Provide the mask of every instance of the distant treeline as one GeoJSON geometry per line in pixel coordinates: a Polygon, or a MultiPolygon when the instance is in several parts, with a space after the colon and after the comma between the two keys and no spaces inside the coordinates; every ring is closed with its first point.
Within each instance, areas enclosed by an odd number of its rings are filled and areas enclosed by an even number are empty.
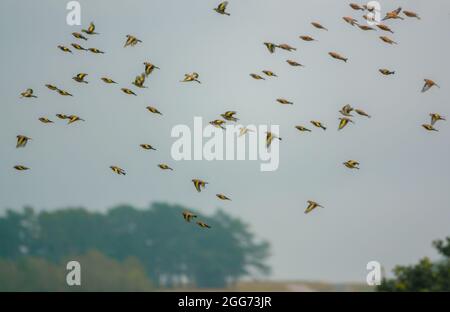
{"type": "Polygon", "coordinates": [[[210,217],[202,215],[195,211],[199,218],[211,226],[211,229],[200,228],[194,222],[188,223],[182,218],[182,213],[186,208],[177,205],[173,206],[163,203],[155,203],[148,209],[138,209],[127,205],[116,207],[103,214],[89,211],[83,208],[38,212],[26,207],[22,212],[8,211],[5,216],[0,218],[0,290],[64,290],[68,288],[65,281],[66,262],[70,260],[79,260],[82,270],[82,290],[122,290],[127,291],[150,290],[156,287],[179,287],[186,284],[196,287],[209,287],[222,288],[244,276],[268,274],[269,268],[265,262],[269,254],[269,244],[264,241],[257,241],[245,223],[220,211],[210,217]]]}

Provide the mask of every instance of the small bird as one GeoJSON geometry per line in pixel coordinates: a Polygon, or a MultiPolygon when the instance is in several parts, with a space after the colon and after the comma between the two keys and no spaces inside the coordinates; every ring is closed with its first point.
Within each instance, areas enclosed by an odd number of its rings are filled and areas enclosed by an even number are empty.
{"type": "Polygon", "coordinates": [[[23,171],[31,169],[27,167],[22,165],[17,165],[13,167],[15,169],[19,171],[23,171]]]}
{"type": "Polygon", "coordinates": [[[117,83],[113,80],[107,77],[102,77],[101,80],[106,83],[109,84],[115,84],[117,83]]]}
{"type": "Polygon", "coordinates": [[[190,222],[192,219],[197,218],[197,215],[196,215],[191,212],[187,211],[183,211],[183,213],[182,214],[185,221],[190,222]]]}
{"type": "Polygon", "coordinates": [[[217,8],[214,8],[213,10],[220,14],[230,16],[230,15],[227,11],[226,13],[227,4],[228,6],[228,1],[223,1],[225,2],[220,3],[217,8]]]}
{"type": "Polygon", "coordinates": [[[395,73],[395,71],[392,71],[388,69],[382,68],[384,69],[379,69],[379,72],[384,75],[386,76],[390,75],[394,75],[395,73]]]}
{"type": "Polygon", "coordinates": [[[74,115],[70,115],[66,117],[69,119],[68,124],[71,124],[78,121],[86,121],[78,116],[74,115]]]}
{"type": "Polygon", "coordinates": [[[287,44],[280,44],[278,45],[277,46],[277,47],[290,52],[292,51],[296,51],[296,48],[293,47],[287,44]]]}
{"type": "Polygon", "coordinates": [[[323,129],[325,132],[326,128],[320,121],[313,121],[315,120],[309,122],[312,122],[310,123],[317,127],[323,129]]]}
{"type": "Polygon", "coordinates": [[[45,117],[40,117],[38,120],[45,124],[52,123],[54,122],[49,119],[45,117]]]}
{"type": "Polygon", "coordinates": [[[62,51],[68,53],[72,53],[72,51],[68,48],[62,45],[58,45],[57,47],[62,51]]]}
{"type": "Polygon", "coordinates": [[[92,35],[97,34],[99,33],[95,32],[95,26],[93,22],[91,22],[88,28],[89,29],[82,29],[81,31],[87,34],[92,35]]]}
{"type": "Polygon", "coordinates": [[[133,91],[127,88],[121,88],[121,91],[128,95],[132,95],[137,96],[133,91]]]}
{"type": "Polygon", "coordinates": [[[180,82],[190,82],[195,81],[199,83],[202,83],[197,79],[199,78],[199,74],[195,72],[191,73],[189,73],[185,74],[185,76],[183,80],[180,82]]]}
{"type": "Polygon", "coordinates": [[[293,105],[294,103],[283,98],[279,98],[275,100],[277,101],[277,102],[284,105],[293,105]]]}
{"type": "Polygon", "coordinates": [[[75,38],[84,40],[88,40],[88,38],[87,38],[80,33],[76,32],[73,32],[72,34],[75,38]]]}
{"type": "Polygon", "coordinates": [[[217,128],[220,128],[225,130],[225,127],[222,125],[225,124],[225,121],[217,119],[215,120],[214,120],[208,123],[210,124],[217,128]]]}
{"type": "Polygon", "coordinates": [[[148,144],[140,144],[140,147],[146,150],[156,150],[152,145],[148,144]]]}
{"type": "Polygon", "coordinates": [[[423,124],[422,127],[429,131],[439,131],[432,126],[433,125],[427,124],[423,124]]]}
{"type": "Polygon", "coordinates": [[[148,87],[144,86],[145,80],[146,78],[145,73],[141,73],[143,74],[136,76],[135,80],[131,83],[134,85],[139,88],[146,88],[148,87]]]}
{"type": "Polygon", "coordinates": [[[313,37],[306,35],[302,35],[304,36],[300,36],[298,37],[304,41],[308,41],[308,42],[312,41],[316,41],[313,37]]]}
{"type": "Polygon", "coordinates": [[[347,105],[343,106],[339,112],[343,115],[347,117],[353,117],[353,115],[351,115],[351,113],[354,109],[353,108],[350,104],[345,104],[347,105]]]}
{"type": "Polygon", "coordinates": [[[228,111],[220,115],[226,120],[229,121],[233,121],[235,122],[239,120],[238,118],[234,117],[234,116],[236,113],[236,111],[228,111]]]}
{"type": "Polygon", "coordinates": [[[160,68],[151,63],[147,62],[142,63],[144,64],[145,68],[145,74],[147,77],[152,73],[154,69],[160,69],[160,68]]]}
{"type": "Polygon", "coordinates": [[[95,54],[104,54],[105,52],[100,50],[96,48],[88,48],[88,52],[89,51],[95,54]]]}
{"type": "Polygon", "coordinates": [[[311,130],[305,127],[298,125],[296,126],[295,127],[295,128],[302,132],[311,132],[311,130]]]}
{"type": "Polygon", "coordinates": [[[256,80],[264,80],[266,79],[261,76],[257,74],[251,73],[250,76],[256,80]]]}
{"type": "Polygon", "coordinates": [[[403,10],[404,15],[408,16],[406,17],[417,18],[419,20],[421,19],[418,15],[417,13],[410,11],[403,10]]]}
{"type": "Polygon", "coordinates": [[[80,73],[78,74],[72,78],[74,80],[80,83],[87,83],[85,84],[89,83],[83,79],[89,74],[84,73],[80,73]]]}
{"type": "Polygon", "coordinates": [[[196,179],[192,179],[192,183],[193,182],[195,187],[198,192],[201,192],[202,188],[204,189],[208,183],[209,182],[202,181],[204,180],[196,179]]]}
{"type": "Polygon", "coordinates": [[[359,10],[364,11],[365,9],[365,8],[355,3],[350,3],[349,6],[353,9],[358,11],[359,10]]]}
{"type": "Polygon", "coordinates": [[[371,118],[371,116],[364,111],[360,109],[355,109],[355,112],[360,115],[363,116],[368,117],[366,118],[371,118]]]}
{"type": "Polygon", "coordinates": [[[49,84],[44,85],[49,89],[53,91],[59,90],[58,89],[56,86],[49,84]]]}
{"type": "Polygon", "coordinates": [[[266,46],[270,53],[274,53],[275,52],[275,48],[277,47],[274,43],[264,42],[265,47],[266,46]]]}
{"type": "Polygon", "coordinates": [[[28,137],[23,135],[17,135],[17,141],[16,148],[25,147],[29,140],[31,140],[32,139],[28,137]]]}
{"type": "Polygon", "coordinates": [[[389,32],[393,34],[394,33],[390,28],[390,27],[384,24],[377,24],[376,26],[380,29],[384,31],[385,31],[389,32]]]}
{"type": "Polygon", "coordinates": [[[431,118],[431,125],[433,125],[438,121],[444,121],[447,119],[439,114],[435,113],[430,113],[429,115],[431,118]]]}
{"type": "Polygon", "coordinates": [[[361,30],[366,31],[375,30],[374,28],[367,25],[358,25],[360,24],[357,25],[361,30]]]}
{"type": "Polygon", "coordinates": [[[358,21],[355,19],[351,17],[345,16],[344,18],[343,16],[343,20],[349,24],[353,26],[358,25],[358,21]]]}
{"type": "Polygon", "coordinates": [[[262,71],[266,76],[273,77],[278,77],[275,73],[269,70],[264,70],[262,71]]]}
{"type": "Polygon", "coordinates": [[[311,26],[312,24],[315,28],[327,31],[329,30],[320,24],[321,23],[315,22],[311,22],[311,26]]]}
{"type": "Polygon", "coordinates": [[[248,133],[248,132],[252,132],[254,131],[250,129],[245,127],[242,127],[238,130],[240,130],[239,137],[240,137],[248,133]]]}
{"type": "Polygon", "coordinates": [[[352,169],[360,169],[359,166],[360,165],[359,162],[353,160],[349,160],[343,163],[347,168],[352,169]]]}
{"type": "Polygon", "coordinates": [[[126,175],[126,172],[121,168],[117,166],[110,166],[111,170],[115,173],[119,175],[126,175]]]}
{"type": "Polygon", "coordinates": [[[270,132],[266,132],[266,148],[269,148],[271,146],[273,139],[277,139],[281,141],[283,139],[270,132]]]}
{"type": "Polygon", "coordinates": [[[287,63],[292,66],[297,67],[297,66],[299,67],[303,67],[305,66],[295,61],[291,60],[286,60],[287,63]]]}
{"type": "Polygon", "coordinates": [[[400,7],[395,10],[387,13],[386,13],[385,17],[381,20],[384,21],[390,19],[399,19],[403,20],[404,18],[400,16],[399,15],[402,10],[402,8],[400,7]]]}
{"type": "Polygon", "coordinates": [[[197,221],[196,223],[198,223],[196,224],[203,228],[211,228],[209,225],[201,221],[197,221]]]}
{"type": "Polygon", "coordinates": [[[441,87],[432,80],[428,79],[424,79],[424,83],[425,82],[423,87],[421,91],[423,93],[427,91],[434,86],[438,87],[439,88],[441,87]]]}
{"type": "Polygon", "coordinates": [[[154,107],[150,106],[147,106],[146,109],[150,112],[156,114],[162,115],[162,114],[159,110],[154,107]]]}
{"type": "Polygon", "coordinates": [[[57,117],[60,119],[64,120],[69,118],[70,117],[64,114],[56,114],[56,118],[57,117]]]}
{"type": "Polygon", "coordinates": [[[380,36],[379,38],[384,42],[390,44],[397,44],[397,42],[393,41],[393,40],[386,36],[380,36]]]}
{"type": "Polygon", "coordinates": [[[88,49],[86,49],[80,45],[75,43],[71,43],[71,46],[78,50],[88,51],[86,50],[88,49]]]}
{"type": "Polygon", "coordinates": [[[332,58],[336,59],[341,60],[345,62],[349,61],[348,60],[348,58],[346,58],[338,53],[336,52],[330,52],[328,53],[332,58]]]}
{"type": "Polygon", "coordinates": [[[23,98],[37,98],[37,97],[34,93],[33,89],[29,88],[24,91],[20,93],[22,99],[23,98]]]}
{"type": "Polygon", "coordinates": [[[172,170],[173,172],[173,169],[166,164],[162,163],[157,165],[160,169],[165,170],[172,170]]]}
{"type": "Polygon", "coordinates": [[[307,202],[308,205],[304,213],[307,214],[309,213],[316,208],[319,207],[323,208],[324,207],[319,204],[313,201],[309,200],[307,202]]]}
{"type": "Polygon", "coordinates": [[[142,41],[134,36],[130,35],[126,35],[126,41],[124,45],[124,47],[130,46],[134,46],[138,43],[141,43],[142,41]]]}
{"type": "Polygon", "coordinates": [[[73,96],[72,94],[64,90],[58,89],[57,91],[60,95],[65,96],[73,96]]]}
{"type": "Polygon", "coordinates": [[[217,197],[222,200],[227,200],[231,201],[232,200],[223,194],[216,194],[217,197]]]}
{"type": "Polygon", "coordinates": [[[340,122],[339,125],[338,130],[341,130],[349,124],[347,123],[354,123],[351,119],[344,117],[343,118],[339,118],[340,122]]]}

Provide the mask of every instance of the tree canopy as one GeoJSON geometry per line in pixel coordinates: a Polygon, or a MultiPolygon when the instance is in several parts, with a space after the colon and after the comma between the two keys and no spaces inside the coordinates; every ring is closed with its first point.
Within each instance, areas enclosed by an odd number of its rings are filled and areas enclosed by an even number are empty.
{"type": "Polygon", "coordinates": [[[200,228],[194,222],[188,223],[182,218],[182,213],[186,208],[181,206],[155,202],[149,209],[140,209],[127,205],[118,206],[104,213],[93,212],[82,208],[73,208],[35,213],[32,208],[26,208],[22,212],[8,211],[4,217],[0,218],[0,258],[7,260],[19,260],[25,257],[37,257],[57,264],[68,257],[74,259],[95,249],[105,257],[122,262],[131,257],[137,259],[142,265],[149,279],[157,286],[173,287],[188,284],[198,287],[223,287],[245,276],[269,273],[269,268],[265,263],[269,253],[269,246],[267,242],[257,240],[245,223],[220,211],[211,216],[202,215],[191,209],[198,217],[210,225],[211,229],[200,228]]]}

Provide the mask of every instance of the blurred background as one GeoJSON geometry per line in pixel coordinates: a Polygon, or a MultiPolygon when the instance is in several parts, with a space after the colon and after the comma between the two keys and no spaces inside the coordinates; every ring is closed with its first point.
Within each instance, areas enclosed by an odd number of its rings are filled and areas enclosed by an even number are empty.
{"type": "MultiPolygon", "coordinates": [[[[213,11],[220,0],[80,1],[82,26],[68,26],[66,1],[3,0],[0,4],[0,20],[3,43],[0,48],[0,115],[0,290],[73,290],[65,284],[66,262],[78,259],[82,268],[82,286],[74,290],[109,290],[125,291],[218,289],[299,291],[374,290],[366,284],[367,262],[379,261],[387,278],[408,280],[410,275],[433,271],[433,265],[446,259],[445,243],[437,250],[430,242],[449,236],[450,172],[449,123],[439,123],[439,133],[430,133],[421,128],[433,111],[449,117],[448,90],[450,3],[444,0],[380,1],[382,14],[400,7],[419,13],[421,19],[385,21],[395,32],[389,35],[399,44],[391,47],[380,41],[381,30],[365,32],[344,22],[342,16],[352,16],[362,23],[365,12],[352,10],[346,1],[322,0],[318,1],[270,0],[229,1],[227,17],[213,11]],[[275,172],[259,172],[259,161],[174,161],[169,152],[175,139],[169,136],[174,125],[192,126],[195,115],[211,121],[227,110],[236,110],[242,124],[280,125],[280,166],[275,172]],[[345,103],[366,110],[373,118],[355,118],[355,124],[337,132],[339,110],[345,103]],[[146,80],[147,89],[137,89],[130,83],[143,71],[144,60],[159,66],[146,80]],[[181,214],[187,208],[213,227],[205,230],[184,221],[181,214]],[[309,120],[321,120],[328,128],[303,135],[294,125],[310,126],[309,120]],[[74,39],[71,34],[87,27],[92,20],[99,35],[88,36],[88,41],[74,39]],[[279,49],[271,55],[262,42],[287,43],[297,48],[293,53],[279,49]],[[58,113],[75,114],[86,120],[68,126],[54,116],[58,113]],[[248,76],[266,69],[274,71],[279,78],[257,81],[248,76]],[[202,84],[180,84],[185,73],[199,72],[202,84]],[[101,56],[71,48],[71,42],[105,51],[101,56]],[[205,190],[198,194],[191,183],[192,178],[201,178],[209,182],[205,190]],[[306,200],[314,200],[326,207],[305,215],[306,200]],[[351,158],[361,162],[361,170],[351,172],[341,164],[351,158]],[[51,83],[74,94],[64,98],[44,87],[51,83]],[[421,93],[424,78],[434,79],[441,87],[421,93]],[[16,136],[20,134],[33,138],[24,149],[16,149],[16,136]],[[136,47],[123,47],[128,33],[142,40],[136,47]],[[19,99],[20,92],[32,87],[38,99],[19,99]],[[349,57],[347,64],[328,57],[331,50],[349,57]],[[115,176],[108,167],[115,164],[125,169],[127,176],[115,176]],[[83,71],[89,84],[79,84],[70,78],[83,71]],[[380,67],[395,70],[396,75],[385,77],[379,74],[380,67]],[[281,96],[295,103],[283,107],[274,101],[281,96]],[[164,116],[151,115],[144,107],[156,106],[164,116]],[[121,86],[133,89],[138,96],[127,96],[120,91],[121,86]],[[301,68],[290,67],[285,60],[292,59],[306,65],[301,68]],[[99,78],[107,75],[119,85],[105,85],[99,78]],[[318,42],[302,42],[298,35],[312,35],[318,42]],[[310,26],[315,20],[329,29],[323,32],[310,26]],[[168,163],[175,171],[161,171],[156,164],[168,163]],[[141,143],[152,144],[158,151],[142,151],[141,143]],[[411,265],[410,270],[392,271],[397,264],[411,265]],[[11,168],[19,164],[32,168],[20,173],[11,168]],[[214,195],[224,193],[233,201],[221,202],[214,195]],[[37,120],[44,116],[56,121],[46,126],[37,120]],[[73,50],[73,54],[61,52],[56,46],[65,45],[73,50]]],[[[408,289],[404,281],[389,288],[408,289]]]]}

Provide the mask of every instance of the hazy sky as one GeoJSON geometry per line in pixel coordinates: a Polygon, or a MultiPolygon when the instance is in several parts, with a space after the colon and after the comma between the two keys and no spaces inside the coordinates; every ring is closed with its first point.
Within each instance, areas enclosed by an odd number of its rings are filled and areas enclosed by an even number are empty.
{"type": "Polygon", "coordinates": [[[387,34],[400,44],[391,47],[379,40],[380,32],[364,32],[345,23],[341,17],[351,15],[362,21],[362,14],[352,10],[345,1],[246,0],[229,2],[230,17],[216,14],[212,9],[220,0],[82,1],[82,27],[94,21],[100,34],[81,43],[70,35],[81,27],[66,25],[66,1],[2,0],[0,4],[1,35],[0,64],[1,121],[0,126],[0,210],[19,209],[28,204],[40,210],[79,206],[102,211],[121,203],[130,203],[145,208],[154,200],[182,204],[210,215],[219,207],[249,223],[257,236],[271,241],[273,278],[365,282],[366,262],[377,259],[388,271],[396,264],[412,263],[425,255],[436,257],[430,241],[450,235],[450,123],[437,123],[440,132],[427,133],[420,125],[429,122],[428,113],[436,112],[449,117],[450,4],[447,0],[415,1],[381,1],[383,13],[401,6],[419,13],[423,20],[387,21],[396,34],[387,34]],[[170,155],[172,127],[179,124],[193,125],[193,116],[201,116],[208,122],[227,110],[236,110],[243,124],[280,124],[280,168],[274,172],[260,172],[258,161],[173,161],[170,155]],[[130,82],[142,71],[145,60],[161,67],[145,81],[149,88],[137,91],[138,97],[124,95],[119,87],[133,87],[130,82]],[[373,118],[354,117],[355,124],[337,132],[339,110],[346,103],[367,111],[373,118]],[[102,55],[74,51],[73,55],[63,53],[55,46],[74,42],[107,51],[102,55]],[[308,122],[314,118],[328,125],[327,132],[314,128],[312,133],[300,133],[293,127],[298,124],[313,128],[308,122]],[[265,41],[290,44],[298,49],[294,52],[279,50],[271,55],[263,45],[265,41]],[[87,120],[69,126],[54,117],[55,113],[76,114],[87,120]],[[248,73],[271,69],[280,77],[261,81],[252,80],[248,73]],[[199,72],[202,84],[181,84],[184,73],[199,72]],[[73,93],[74,97],[62,97],[43,87],[47,82],[73,93]],[[20,133],[34,138],[24,149],[15,149],[15,138],[20,133]],[[190,180],[198,177],[210,182],[205,191],[197,194],[190,180]],[[303,213],[309,198],[327,207],[307,215],[303,213]],[[144,42],[132,48],[123,48],[126,34],[133,34],[144,42]],[[434,79],[441,87],[420,94],[424,78],[434,79]],[[341,164],[348,159],[360,160],[361,170],[352,172],[341,164]],[[39,99],[19,99],[19,92],[32,87],[39,99]],[[76,83],[70,78],[80,72],[88,73],[88,85],[76,83]],[[114,163],[122,167],[129,173],[124,177],[114,175],[108,167],[114,163]],[[348,57],[348,64],[329,58],[328,51],[336,51],[348,57]],[[228,203],[219,202],[214,196],[221,191],[234,200],[228,203]],[[395,76],[384,77],[378,73],[380,67],[397,71],[395,76]],[[173,172],[162,171],[155,165],[163,161],[175,168],[173,172]],[[103,76],[113,77],[120,85],[107,85],[98,79],[103,76]],[[158,152],[145,152],[138,147],[142,143],[151,143],[158,152]],[[149,105],[157,107],[165,116],[152,115],[144,109],[149,105]],[[293,106],[276,104],[275,98],[284,97],[295,102],[293,106]],[[11,168],[18,163],[33,168],[27,172],[17,172],[11,168]],[[289,67],[285,59],[293,59],[307,66],[303,68],[289,67]],[[36,119],[46,116],[58,122],[51,125],[43,125],[36,119]],[[321,31],[310,26],[311,21],[320,21],[329,31],[321,31]],[[319,41],[310,43],[299,40],[298,35],[311,35],[319,41]]]}

